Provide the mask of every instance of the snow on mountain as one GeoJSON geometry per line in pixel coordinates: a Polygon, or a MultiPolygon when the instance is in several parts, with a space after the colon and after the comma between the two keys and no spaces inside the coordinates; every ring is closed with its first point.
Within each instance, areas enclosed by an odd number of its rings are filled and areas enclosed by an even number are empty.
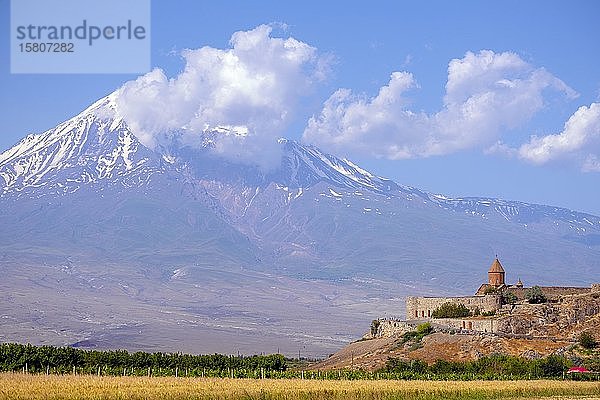
{"type": "MultiPolygon", "coordinates": [[[[401,185],[391,180],[376,176],[346,159],[341,159],[321,151],[313,146],[305,146],[290,140],[285,142],[285,151],[279,183],[291,188],[308,188],[319,182],[326,182],[334,188],[342,188],[350,191],[361,190],[394,198],[401,198],[411,201],[423,202],[440,207],[448,211],[464,213],[483,218],[501,218],[507,221],[525,225],[550,220],[557,224],[563,224],[577,231],[600,230],[600,217],[557,207],[491,198],[481,197],[451,198],[441,195],[428,193],[413,187],[401,185]]],[[[335,191],[334,197],[342,197],[341,192],[335,191]]]]}
{"type": "Polygon", "coordinates": [[[288,140],[280,140],[284,147],[284,156],[280,173],[278,177],[287,186],[307,188],[319,182],[325,181],[331,184],[351,189],[364,189],[379,193],[386,193],[401,187],[397,184],[390,180],[376,176],[345,159],[341,159],[325,153],[313,146],[304,146],[294,141],[288,140]]]}
{"type": "Polygon", "coordinates": [[[495,216],[506,220],[524,225],[539,223],[545,221],[551,221],[554,226],[562,225],[578,232],[596,231],[600,230],[600,218],[593,215],[574,211],[559,207],[527,203],[516,201],[510,201],[499,199],[481,197],[448,198],[442,195],[429,195],[430,199],[441,207],[448,210],[465,213],[484,218],[489,218],[495,216]]]}

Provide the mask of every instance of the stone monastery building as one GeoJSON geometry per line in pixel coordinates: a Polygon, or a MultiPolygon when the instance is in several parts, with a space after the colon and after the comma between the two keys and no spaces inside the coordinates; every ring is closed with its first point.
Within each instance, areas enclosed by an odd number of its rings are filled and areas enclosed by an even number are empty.
{"type": "MultiPolygon", "coordinates": [[[[370,332],[366,334],[366,338],[390,336],[414,330],[420,323],[429,322],[437,328],[471,332],[527,335],[542,332],[539,323],[526,322],[536,307],[525,301],[528,290],[520,279],[513,285],[508,285],[505,280],[505,270],[497,257],[488,269],[488,282],[481,285],[474,295],[461,297],[408,297],[406,301],[406,319],[384,318],[373,321],[370,332]],[[471,315],[457,318],[433,318],[434,311],[446,303],[461,304],[468,308],[471,315]]],[[[592,315],[600,314],[600,296],[595,295],[600,292],[600,284],[596,283],[588,287],[569,287],[547,286],[539,287],[546,298],[548,308],[543,312],[561,313],[561,304],[566,301],[575,304],[574,309],[567,312],[566,323],[577,323],[592,315]]]]}
{"type": "MultiPolygon", "coordinates": [[[[488,282],[481,285],[473,296],[457,297],[408,297],[406,301],[406,320],[420,320],[431,319],[433,311],[445,303],[463,304],[472,312],[478,314],[491,314],[500,311],[502,307],[502,294],[506,292],[514,294],[518,300],[524,300],[528,288],[524,286],[520,279],[515,285],[507,285],[505,281],[505,271],[498,258],[496,258],[491,265],[488,272],[488,282]]],[[[578,287],[540,287],[543,293],[550,302],[557,300],[561,296],[591,293],[592,288],[578,287]]],[[[600,287],[594,289],[600,289],[600,287]]]]}

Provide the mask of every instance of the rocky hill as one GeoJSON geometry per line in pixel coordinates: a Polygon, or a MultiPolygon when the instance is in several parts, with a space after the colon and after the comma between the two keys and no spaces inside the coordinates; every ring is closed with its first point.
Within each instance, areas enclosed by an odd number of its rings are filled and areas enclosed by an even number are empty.
{"type": "Polygon", "coordinates": [[[568,296],[562,296],[558,303],[529,304],[525,303],[517,304],[509,315],[498,318],[498,330],[503,334],[525,335],[533,337],[547,337],[574,340],[582,330],[599,330],[598,321],[600,314],[600,292],[593,292],[589,294],[568,296]]]}
{"type": "Polygon", "coordinates": [[[600,341],[600,293],[596,292],[582,295],[562,296],[559,302],[533,305],[523,302],[515,306],[511,314],[496,318],[501,327],[501,332],[495,334],[469,331],[437,330],[419,340],[406,339],[401,330],[392,335],[385,335],[371,339],[363,339],[353,343],[313,367],[320,369],[329,369],[352,368],[375,370],[384,366],[389,357],[398,357],[404,359],[419,359],[431,363],[439,359],[450,361],[461,361],[477,359],[482,356],[497,353],[533,358],[556,354],[562,354],[579,357],[577,338],[584,331],[591,333],[596,339],[600,341]]]}

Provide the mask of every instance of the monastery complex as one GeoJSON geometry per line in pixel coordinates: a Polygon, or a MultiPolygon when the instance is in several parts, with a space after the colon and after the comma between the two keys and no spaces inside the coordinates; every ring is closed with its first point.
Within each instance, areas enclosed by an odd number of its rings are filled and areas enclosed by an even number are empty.
{"type": "Polygon", "coordinates": [[[461,332],[529,335],[545,331],[531,322],[533,316],[541,310],[534,306],[543,306],[545,316],[550,316],[549,323],[559,326],[574,323],[582,318],[600,314],[600,284],[596,283],[588,287],[537,286],[533,289],[524,285],[520,278],[513,286],[505,282],[505,271],[499,259],[495,258],[488,271],[488,281],[480,286],[474,295],[461,297],[408,297],[406,301],[406,320],[392,319],[379,319],[365,337],[376,337],[389,336],[408,331],[425,322],[429,322],[437,329],[457,331],[461,332]],[[434,312],[447,303],[464,306],[471,312],[469,316],[458,318],[434,318],[434,312]],[[543,305],[528,304],[527,295],[533,290],[542,293],[545,300],[543,305]],[[577,304],[586,305],[583,310],[577,310],[570,312],[567,308],[577,304]],[[572,313],[577,317],[569,317],[572,313]]]}

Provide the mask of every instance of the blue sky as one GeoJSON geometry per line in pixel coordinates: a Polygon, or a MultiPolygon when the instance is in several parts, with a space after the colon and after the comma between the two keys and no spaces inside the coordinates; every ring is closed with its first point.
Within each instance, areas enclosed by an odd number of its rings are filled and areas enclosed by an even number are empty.
{"type": "MultiPolygon", "coordinates": [[[[600,103],[600,1],[512,1],[492,2],[470,1],[368,2],[245,2],[161,1],[152,1],[152,66],[161,68],[165,77],[177,79],[179,85],[189,84],[188,77],[180,73],[186,64],[197,65],[204,52],[193,53],[186,61],[180,52],[207,46],[235,55],[231,38],[234,32],[252,32],[269,44],[273,38],[293,38],[310,48],[306,60],[275,72],[281,86],[275,95],[279,106],[256,114],[265,120],[256,126],[267,126],[268,112],[287,113],[269,133],[316,144],[337,155],[346,156],[375,173],[422,189],[454,196],[488,196],[562,206],[600,215],[600,136],[596,104],[600,103]],[[264,23],[270,27],[268,32],[258,29],[264,23]]],[[[136,75],[10,75],[8,58],[9,1],[0,0],[1,49],[3,56],[0,65],[0,114],[3,123],[0,138],[0,149],[7,149],[28,133],[45,131],[82,110],[94,101],[135,79],[136,75]]],[[[257,110],[243,106],[234,120],[238,122],[257,110]]],[[[214,116],[225,111],[212,108],[214,116]]]]}

